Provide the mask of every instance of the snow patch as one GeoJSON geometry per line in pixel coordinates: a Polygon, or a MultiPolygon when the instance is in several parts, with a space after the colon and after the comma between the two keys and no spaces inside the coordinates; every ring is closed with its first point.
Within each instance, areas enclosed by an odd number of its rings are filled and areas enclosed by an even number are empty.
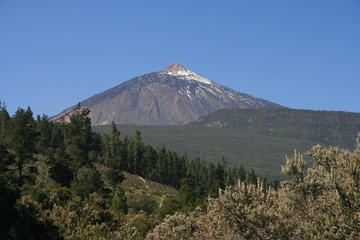
{"type": "Polygon", "coordinates": [[[183,68],[182,68],[175,71],[164,71],[160,72],[160,73],[179,77],[184,80],[189,81],[196,81],[207,84],[212,84],[214,83],[210,80],[201,76],[190,70],[183,68]]]}

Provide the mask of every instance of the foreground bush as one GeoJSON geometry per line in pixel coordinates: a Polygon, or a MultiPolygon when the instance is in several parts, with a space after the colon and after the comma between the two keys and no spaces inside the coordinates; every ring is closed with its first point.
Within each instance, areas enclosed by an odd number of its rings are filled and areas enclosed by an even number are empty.
{"type": "Polygon", "coordinates": [[[314,159],[314,166],[306,170],[303,156],[295,151],[294,156],[286,159],[286,164],[282,168],[282,172],[289,176],[289,181],[282,181],[280,190],[265,189],[260,182],[256,185],[252,184],[247,185],[241,182],[234,186],[228,187],[219,193],[219,198],[208,200],[208,207],[206,211],[197,210],[188,214],[177,214],[167,218],[147,235],[147,239],[280,239],[360,239],[360,133],[356,142],[356,146],[354,151],[345,150],[334,147],[324,148],[318,145],[313,147],[307,154],[314,159]]]}

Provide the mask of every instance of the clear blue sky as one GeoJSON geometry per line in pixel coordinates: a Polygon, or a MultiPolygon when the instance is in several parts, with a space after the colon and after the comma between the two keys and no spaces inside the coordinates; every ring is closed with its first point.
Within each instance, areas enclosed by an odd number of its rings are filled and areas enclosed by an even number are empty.
{"type": "Polygon", "coordinates": [[[0,100],[6,103],[9,112],[13,114],[17,108],[30,106],[35,114],[44,114],[51,116],[78,102],[139,75],[161,70],[172,63],[177,62],[205,77],[241,92],[278,103],[291,108],[323,110],[336,110],[360,112],[360,0],[282,0],[232,0],[222,1],[184,0],[180,1],[164,0],[122,1],[56,0],[0,0],[0,100]]]}

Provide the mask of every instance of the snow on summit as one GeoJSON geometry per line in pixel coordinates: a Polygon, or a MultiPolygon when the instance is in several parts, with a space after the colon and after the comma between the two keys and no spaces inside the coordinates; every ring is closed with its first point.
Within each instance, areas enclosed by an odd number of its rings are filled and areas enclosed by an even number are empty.
{"type": "MultiPolygon", "coordinates": [[[[89,115],[93,125],[108,125],[114,122],[118,124],[159,125],[183,125],[193,121],[209,113],[220,109],[229,108],[277,108],[283,106],[233,90],[201,76],[184,67],[177,63],[175,63],[160,71],[154,72],[135,77],[114,87],[86,99],[79,104],[92,110],[89,115]]],[[[73,107],[70,107],[59,114],[53,117],[51,121],[60,121],[61,117],[67,114],[71,114],[73,107]]]]}
{"type": "Polygon", "coordinates": [[[196,81],[201,82],[207,84],[213,84],[213,82],[212,81],[197,74],[177,63],[173,63],[175,64],[172,64],[163,70],[162,69],[161,73],[171,75],[180,77],[185,80],[190,81],[196,81]]]}

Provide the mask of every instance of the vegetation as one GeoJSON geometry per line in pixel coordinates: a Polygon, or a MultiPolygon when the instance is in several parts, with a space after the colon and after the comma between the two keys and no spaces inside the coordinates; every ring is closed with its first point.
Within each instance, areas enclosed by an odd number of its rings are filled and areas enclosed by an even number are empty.
{"type": "Polygon", "coordinates": [[[307,154],[314,162],[313,167],[307,169],[303,155],[295,151],[293,157],[287,159],[281,171],[289,176],[285,181],[272,183],[256,175],[254,170],[247,171],[242,167],[229,167],[224,158],[216,164],[207,164],[198,158],[190,160],[186,155],[180,156],[164,147],[155,148],[143,142],[141,132],[136,130],[134,139],[127,137],[122,138],[115,124],[111,125],[111,131],[103,136],[92,130],[88,109],[78,106],[69,118],[70,122],[52,123],[44,116],[33,119],[31,109],[20,109],[11,117],[2,103],[0,105],[0,239],[196,239],[360,239],[360,133],[354,151],[334,147],[324,148],[319,145],[312,148],[307,154]]]}
{"type": "MultiPolygon", "coordinates": [[[[217,164],[207,164],[198,158],[193,160],[162,147],[154,148],[143,143],[140,131],[136,131],[134,139],[128,137],[120,138],[120,133],[114,123],[110,132],[102,136],[92,130],[88,109],[78,106],[69,117],[69,122],[54,123],[47,120],[46,116],[34,118],[30,107],[26,110],[19,108],[15,115],[10,117],[5,106],[1,104],[0,113],[0,206],[0,239],[95,239],[120,238],[131,235],[135,239],[144,238],[148,231],[155,227],[166,215],[181,211],[185,212],[194,210],[198,206],[206,207],[206,197],[218,195],[218,189],[235,182],[239,178],[253,184],[257,177],[253,171],[246,172],[243,167],[235,168],[228,168],[225,160],[217,164]],[[178,190],[165,190],[158,188],[149,180],[163,184],[178,190]],[[138,178],[138,182],[126,183],[125,178],[138,178]],[[139,191],[139,184],[146,187],[139,191]]],[[[265,185],[272,184],[263,179],[265,185]]]]}
{"type": "MultiPolygon", "coordinates": [[[[154,146],[165,146],[172,151],[182,154],[186,153],[189,158],[200,158],[209,163],[217,164],[224,156],[229,166],[243,166],[247,169],[254,169],[258,174],[272,180],[285,180],[285,176],[281,173],[279,166],[283,164],[284,154],[291,155],[294,149],[304,152],[317,144],[325,146],[337,146],[349,149],[354,149],[353,139],[360,130],[360,113],[317,111],[286,109],[223,109],[210,114],[186,126],[143,126],[117,125],[124,135],[132,135],[136,128],[142,132],[144,143],[154,146]]],[[[110,132],[111,126],[96,126],[95,129],[103,133],[110,132]]],[[[312,163],[309,158],[308,164],[312,163]]]]}
{"type": "Polygon", "coordinates": [[[234,186],[229,186],[225,190],[221,190],[218,198],[209,198],[207,210],[200,209],[187,213],[178,213],[166,218],[147,235],[147,239],[294,239],[360,239],[360,135],[359,133],[355,151],[344,150],[334,147],[325,149],[319,145],[315,146],[308,153],[315,161],[314,166],[306,170],[303,156],[295,151],[294,156],[286,159],[286,164],[282,168],[282,172],[289,176],[289,180],[281,182],[281,186],[278,190],[267,188],[260,182],[256,184],[246,184],[240,181],[234,186]]]}
{"type": "Polygon", "coordinates": [[[335,111],[323,111],[301,110],[282,108],[274,109],[224,109],[211,113],[204,117],[190,124],[190,126],[197,127],[223,128],[235,130],[249,130],[256,133],[270,136],[294,138],[313,141],[327,145],[335,145],[346,148],[353,148],[353,140],[360,129],[360,114],[356,113],[335,111]]]}

